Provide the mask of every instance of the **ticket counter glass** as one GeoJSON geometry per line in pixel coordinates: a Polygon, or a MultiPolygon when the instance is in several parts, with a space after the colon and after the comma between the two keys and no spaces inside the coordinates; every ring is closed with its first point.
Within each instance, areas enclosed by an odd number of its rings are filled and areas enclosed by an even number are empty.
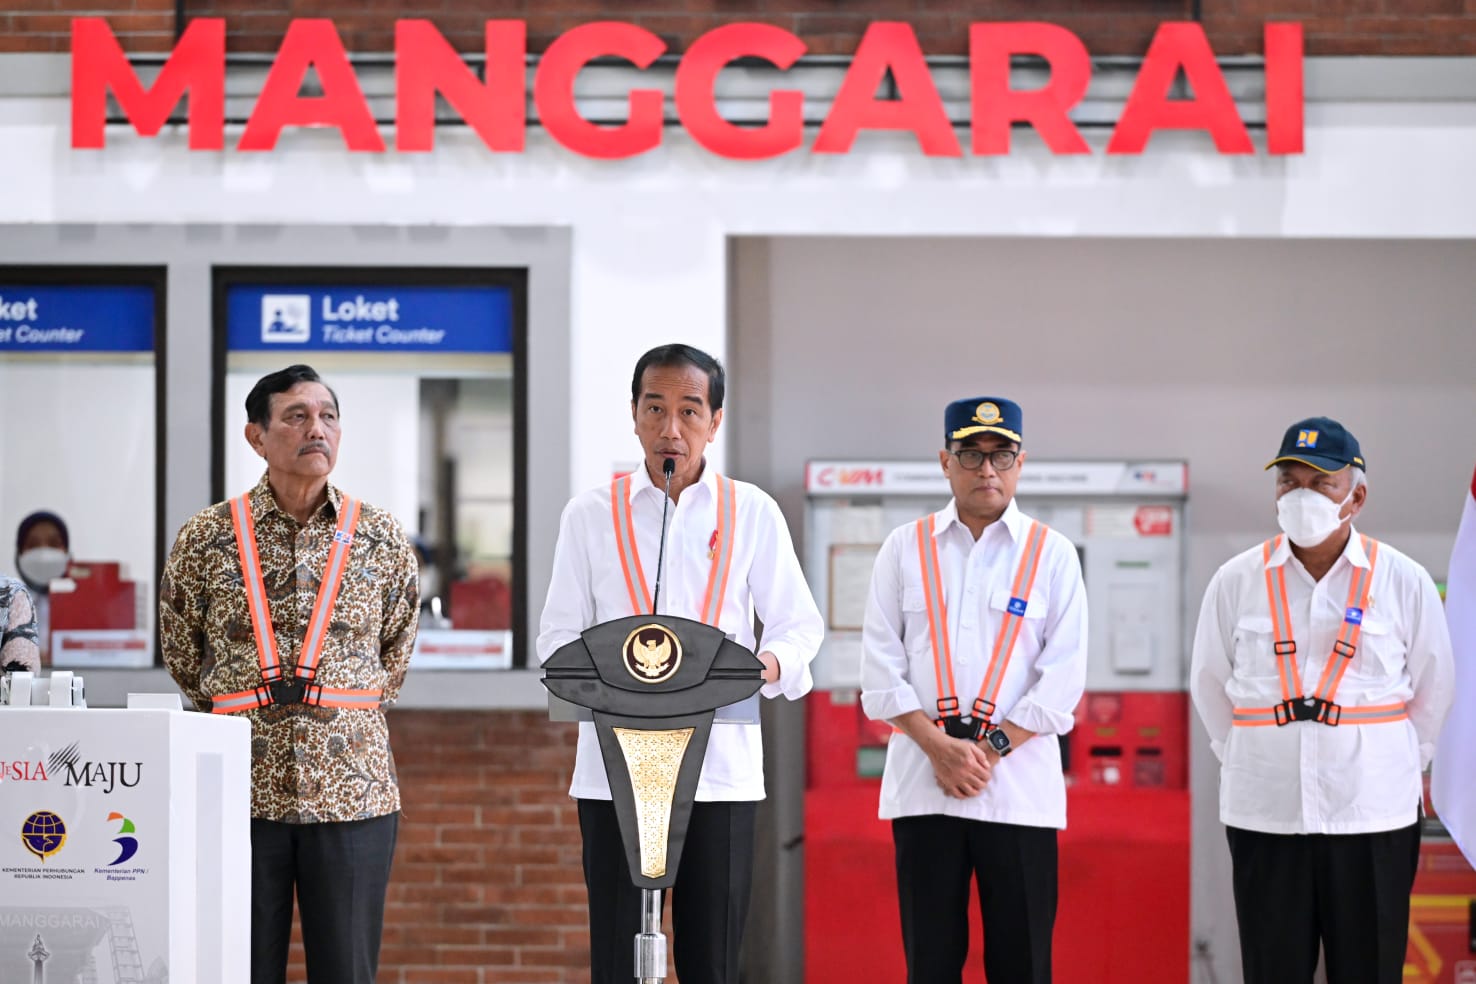
{"type": "Polygon", "coordinates": [[[0,267],[0,432],[0,571],[25,581],[37,608],[43,664],[59,666],[148,666],[154,663],[154,603],[161,548],[158,539],[162,453],[158,438],[164,273],[156,268],[42,267],[0,267]]]}
{"type": "Polygon", "coordinates": [[[239,494],[259,482],[265,466],[244,438],[246,395],[261,376],[299,362],[314,367],[339,397],[343,437],[332,483],[396,516],[414,541],[421,564],[421,624],[412,669],[503,669],[512,666],[521,592],[519,530],[521,498],[518,468],[521,427],[524,278],[520,270],[354,270],[217,269],[215,276],[218,378],[216,386],[218,499],[239,494]]]}

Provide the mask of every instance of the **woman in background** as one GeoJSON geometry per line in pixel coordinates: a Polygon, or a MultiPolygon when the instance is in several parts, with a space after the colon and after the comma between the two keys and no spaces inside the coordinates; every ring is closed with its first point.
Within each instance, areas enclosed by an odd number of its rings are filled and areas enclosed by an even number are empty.
{"type": "Polygon", "coordinates": [[[41,662],[49,666],[49,590],[51,581],[65,575],[70,561],[69,531],[65,522],[57,514],[47,511],[35,511],[21,520],[16,533],[16,561],[18,571],[34,602],[35,630],[32,637],[39,648],[41,662]]]}

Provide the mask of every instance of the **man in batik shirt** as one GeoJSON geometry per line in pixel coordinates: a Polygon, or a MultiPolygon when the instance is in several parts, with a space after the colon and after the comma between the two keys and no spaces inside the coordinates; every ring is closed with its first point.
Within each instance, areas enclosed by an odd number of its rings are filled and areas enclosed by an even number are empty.
{"type": "Polygon", "coordinates": [[[418,604],[418,566],[408,538],[391,514],[347,495],[327,482],[337,456],[340,433],[338,398],[309,366],[293,366],[260,379],[246,400],[246,439],[267,464],[266,476],[247,494],[197,513],[181,529],[165,570],[159,601],[164,662],[183,691],[204,711],[245,714],[252,722],[252,984],[280,984],[285,978],[295,888],[301,917],[307,970],[310,981],[374,984],[386,893],[401,803],[383,708],[397,698],[413,648],[418,604]]]}

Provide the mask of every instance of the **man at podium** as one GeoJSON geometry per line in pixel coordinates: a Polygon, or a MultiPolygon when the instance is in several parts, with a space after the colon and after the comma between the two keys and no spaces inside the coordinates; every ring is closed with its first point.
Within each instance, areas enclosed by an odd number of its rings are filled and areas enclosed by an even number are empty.
{"type": "Polygon", "coordinates": [[[309,366],[295,365],[261,378],[247,397],[245,437],[267,464],[266,474],[251,492],[197,513],[182,527],[167,563],[160,592],[160,629],[164,661],[177,683],[202,711],[245,714],[252,721],[252,983],[280,984],[285,978],[295,888],[301,918],[308,980],[333,984],[373,984],[377,968],[385,898],[401,803],[382,708],[397,697],[413,650],[418,602],[418,568],[409,540],[391,514],[351,497],[329,483],[341,437],[337,396],[309,366]]]}
{"type": "MultiPolygon", "coordinates": [[[[644,461],[634,473],[576,496],[564,509],[537,648],[541,662],[592,625],[649,611],[689,618],[717,626],[739,644],[758,653],[765,668],[762,696],[800,699],[812,686],[809,667],[823,636],[823,622],[802,574],[783,516],[773,499],[757,487],[718,475],[703,458],[722,421],[725,375],[717,359],[688,345],[674,344],[653,349],[640,358],[633,373],[631,410],[644,461]],[[755,644],[754,613],[765,625],[761,644],[755,644]]],[[[765,795],[761,736],[756,717],[720,711],[711,732],[672,897],[675,965],[681,984],[737,984],[741,940],[749,902],[756,804],[765,795]]],[[[570,795],[578,801],[590,918],[592,984],[624,984],[632,977],[632,940],[641,930],[641,892],[632,882],[593,724],[581,723],[570,795]]]]}

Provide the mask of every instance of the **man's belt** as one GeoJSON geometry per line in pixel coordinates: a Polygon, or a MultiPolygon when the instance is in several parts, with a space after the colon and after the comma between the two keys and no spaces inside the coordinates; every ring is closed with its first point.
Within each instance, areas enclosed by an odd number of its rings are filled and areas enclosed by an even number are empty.
{"type": "Polygon", "coordinates": [[[213,713],[239,713],[274,704],[283,705],[304,704],[312,706],[357,709],[371,709],[379,706],[382,699],[382,689],[350,689],[325,687],[314,682],[297,677],[290,677],[264,683],[254,689],[214,696],[212,709],[213,713]]]}
{"type": "Polygon", "coordinates": [[[1384,723],[1405,720],[1408,716],[1407,705],[1403,702],[1372,706],[1346,707],[1318,697],[1302,697],[1289,699],[1271,707],[1255,708],[1236,708],[1233,713],[1233,724],[1238,727],[1283,726],[1293,723],[1310,721],[1330,726],[1384,723]]]}

